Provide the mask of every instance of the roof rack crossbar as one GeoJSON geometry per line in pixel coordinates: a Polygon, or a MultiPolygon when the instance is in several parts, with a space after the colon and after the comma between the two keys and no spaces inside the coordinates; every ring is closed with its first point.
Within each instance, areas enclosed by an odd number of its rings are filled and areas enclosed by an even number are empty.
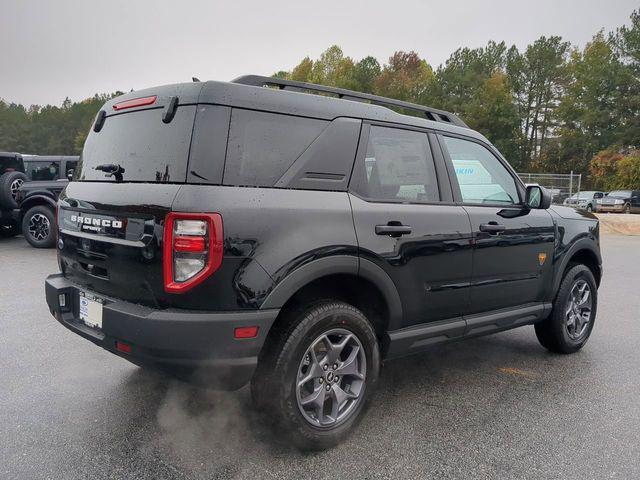
{"type": "Polygon", "coordinates": [[[364,102],[369,102],[380,106],[401,108],[418,112],[424,114],[427,119],[439,122],[448,123],[462,127],[469,127],[456,115],[449,112],[412,103],[388,98],[380,96],[339,88],[320,85],[316,84],[256,75],[245,75],[232,80],[232,83],[236,83],[246,85],[263,87],[265,86],[278,88],[282,90],[288,89],[298,91],[308,91],[331,94],[341,99],[364,102]]]}

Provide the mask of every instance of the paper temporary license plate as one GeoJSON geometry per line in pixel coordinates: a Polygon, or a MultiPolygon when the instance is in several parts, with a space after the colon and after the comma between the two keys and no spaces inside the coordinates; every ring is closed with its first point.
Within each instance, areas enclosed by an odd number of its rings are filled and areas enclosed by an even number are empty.
{"type": "Polygon", "coordinates": [[[90,327],[101,329],[102,327],[103,300],[88,293],[80,291],[79,294],[79,314],[80,320],[90,327]]]}

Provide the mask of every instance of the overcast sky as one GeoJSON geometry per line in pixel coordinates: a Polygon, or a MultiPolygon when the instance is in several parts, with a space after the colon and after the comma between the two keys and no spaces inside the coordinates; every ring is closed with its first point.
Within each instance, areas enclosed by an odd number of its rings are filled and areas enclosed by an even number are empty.
{"type": "Polygon", "coordinates": [[[137,89],[161,84],[189,81],[193,75],[202,79],[229,80],[242,74],[252,73],[269,75],[280,69],[291,69],[306,55],[315,58],[331,44],[339,44],[346,54],[356,59],[371,54],[383,62],[396,50],[415,50],[435,68],[460,46],[479,47],[492,39],[523,47],[542,35],[559,35],[581,47],[600,29],[610,30],[627,22],[631,11],[639,6],[637,0],[477,0],[420,1],[416,0],[311,1],[265,0],[251,1],[77,0],[0,0],[0,97],[7,101],[28,104],[60,104],[65,97],[80,100],[97,92],[137,89]]]}

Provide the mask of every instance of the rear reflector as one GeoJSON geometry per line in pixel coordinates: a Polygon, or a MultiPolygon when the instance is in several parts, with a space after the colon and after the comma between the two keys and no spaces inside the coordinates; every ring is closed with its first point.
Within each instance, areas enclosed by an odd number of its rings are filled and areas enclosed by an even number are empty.
{"type": "Polygon", "coordinates": [[[128,100],[114,104],[113,109],[117,111],[130,108],[145,106],[151,105],[155,103],[158,97],[154,95],[155,96],[144,97],[128,100]]]}
{"type": "Polygon", "coordinates": [[[204,236],[196,236],[192,237],[186,236],[182,236],[178,237],[174,237],[174,247],[173,247],[176,252],[182,252],[201,253],[205,251],[206,245],[206,240],[204,236]]]}
{"type": "Polygon", "coordinates": [[[131,354],[132,350],[132,346],[129,344],[123,342],[117,341],[116,340],[115,345],[117,350],[123,353],[131,354]]]}
{"type": "Polygon", "coordinates": [[[234,339],[241,339],[254,338],[257,336],[259,327],[257,326],[250,326],[248,327],[241,327],[235,328],[234,333],[234,339]]]}

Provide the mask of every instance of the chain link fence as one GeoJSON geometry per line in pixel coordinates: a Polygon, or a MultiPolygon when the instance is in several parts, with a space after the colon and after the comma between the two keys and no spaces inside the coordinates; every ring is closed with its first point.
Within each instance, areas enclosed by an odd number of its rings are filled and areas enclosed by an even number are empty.
{"type": "Polygon", "coordinates": [[[538,184],[544,187],[550,191],[553,197],[553,203],[560,204],[567,198],[581,191],[581,174],[575,174],[572,172],[568,174],[523,173],[518,174],[525,184],[538,184]]]}

